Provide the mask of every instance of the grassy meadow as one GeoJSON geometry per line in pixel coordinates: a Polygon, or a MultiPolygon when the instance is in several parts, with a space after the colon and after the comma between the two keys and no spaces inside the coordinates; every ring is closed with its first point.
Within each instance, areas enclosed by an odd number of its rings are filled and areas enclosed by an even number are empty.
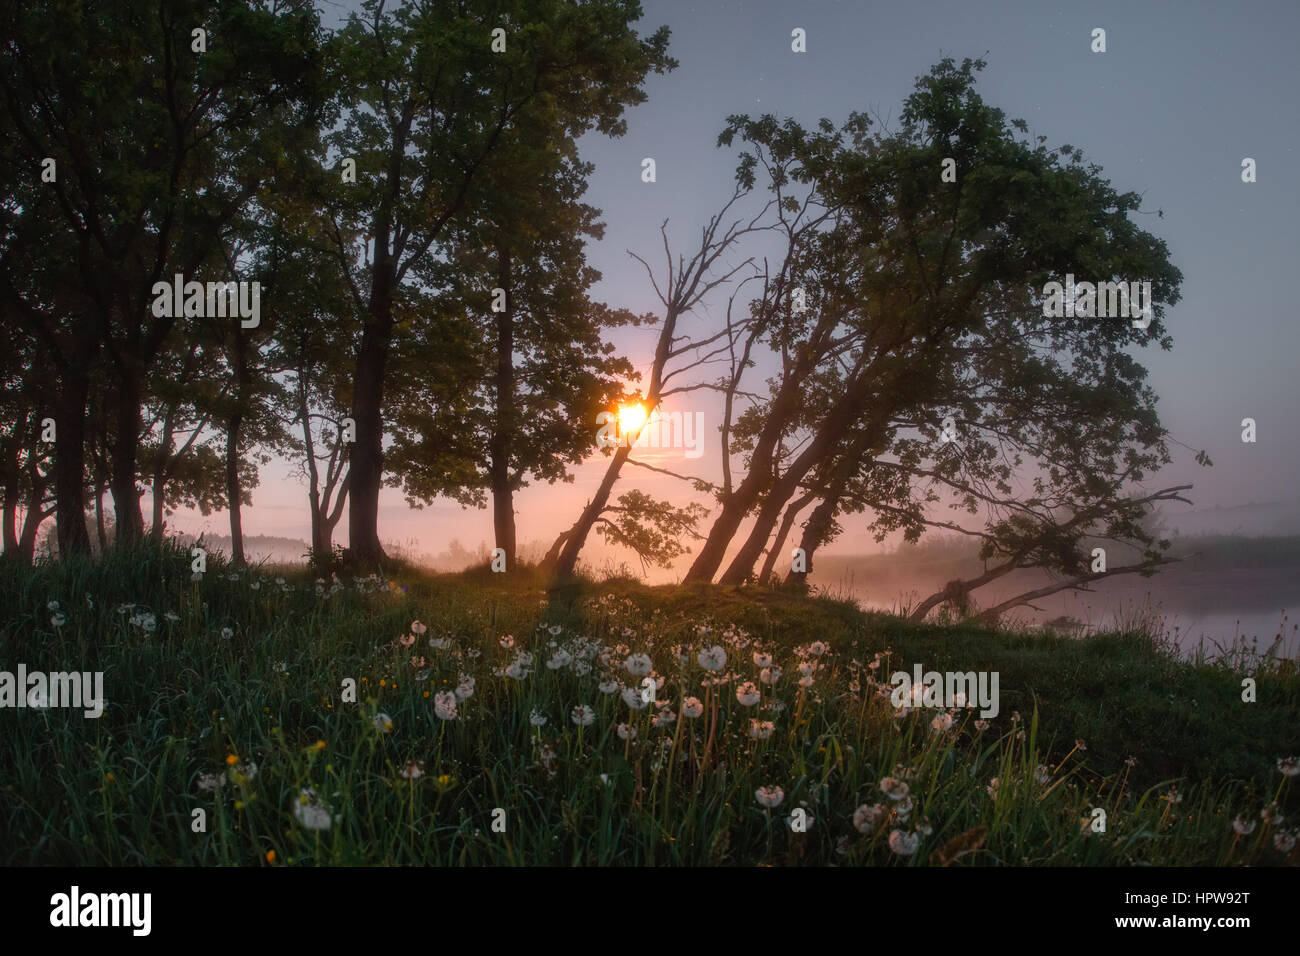
{"type": "Polygon", "coordinates": [[[102,558],[0,568],[0,669],[104,671],[105,709],[98,720],[64,708],[0,709],[0,861],[8,865],[1218,865],[1295,865],[1300,811],[1294,757],[1300,753],[1300,681],[1293,662],[1261,658],[1246,649],[1217,660],[1179,658],[1142,626],[1084,638],[911,623],[841,602],[758,588],[650,587],[631,581],[581,582],[549,596],[538,581],[509,581],[485,571],[438,576],[403,567],[382,578],[319,577],[301,568],[232,569],[212,554],[197,581],[186,550],[148,545],[102,558]],[[1000,713],[985,723],[974,709],[895,709],[888,675],[918,663],[928,670],[991,670],[1000,674],[1000,713]],[[1256,680],[1256,703],[1241,701],[1244,677],[1256,680]],[[646,675],[658,683],[651,703],[639,691],[646,675]]]}

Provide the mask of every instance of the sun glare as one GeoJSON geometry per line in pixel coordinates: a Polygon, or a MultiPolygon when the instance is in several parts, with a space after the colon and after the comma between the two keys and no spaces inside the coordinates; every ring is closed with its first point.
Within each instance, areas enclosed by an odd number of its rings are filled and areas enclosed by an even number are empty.
{"type": "Polygon", "coordinates": [[[620,433],[631,435],[637,433],[647,421],[647,414],[643,405],[639,403],[620,406],[618,410],[618,421],[620,433]]]}

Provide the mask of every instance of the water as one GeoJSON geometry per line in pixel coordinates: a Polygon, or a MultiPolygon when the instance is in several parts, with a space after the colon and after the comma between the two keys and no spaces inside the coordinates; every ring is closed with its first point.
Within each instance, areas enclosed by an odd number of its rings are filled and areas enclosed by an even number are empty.
{"type": "MultiPolygon", "coordinates": [[[[1167,636],[1186,654],[1202,646],[1209,653],[1228,648],[1241,639],[1257,639],[1261,654],[1281,635],[1277,656],[1300,659],[1300,567],[1210,569],[1177,564],[1151,578],[1127,575],[1103,579],[1084,592],[1062,592],[1034,601],[1035,609],[1021,607],[1009,612],[1004,621],[1033,628],[1055,620],[1057,630],[1085,632],[1115,628],[1118,621],[1148,615],[1161,619],[1167,636]]],[[[850,568],[837,568],[840,580],[813,580],[832,592],[855,598],[865,607],[894,610],[938,590],[953,574],[928,574],[922,569],[911,570],[906,576],[890,575],[866,582],[850,568]]],[[[994,582],[973,595],[980,606],[987,607],[1042,584],[1044,579],[1029,571],[994,582]]]]}

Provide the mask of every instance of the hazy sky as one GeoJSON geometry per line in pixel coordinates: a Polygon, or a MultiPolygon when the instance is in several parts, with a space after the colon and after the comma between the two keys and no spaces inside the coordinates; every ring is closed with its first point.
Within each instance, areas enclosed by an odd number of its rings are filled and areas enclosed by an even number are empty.
{"type": "MultiPolygon", "coordinates": [[[[1300,3],[1018,3],[921,0],[886,4],[840,0],[676,2],[644,1],[643,33],[667,23],[678,70],[647,81],[648,102],[628,112],[628,135],[616,141],[593,135],[582,141],[582,156],[597,165],[586,200],[604,211],[607,233],[588,255],[604,276],[595,297],[642,312],[658,306],[643,270],[625,250],[662,262],[658,228],[663,218],[683,252],[728,192],[735,153],[713,145],[727,114],[772,112],[811,124],[824,115],[838,123],[855,109],[896,116],[916,77],[944,55],[987,59],[978,87],[983,97],[1055,144],[1079,145],[1118,189],[1144,195],[1142,226],[1167,240],[1173,262],[1183,273],[1182,300],[1166,314],[1174,349],[1143,352],[1164,422],[1182,443],[1209,451],[1214,468],[1198,468],[1184,450],[1156,480],[1166,483],[1194,482],[1198,507],[1295,499],[1300,423],[1296,368],[1300,329],[1283,293],[1297,266],[1297,190],[1300,3]],[[642,157],[656,158],[657,183],[640,182],[642,157]],[[1258,421],[1258,443],[1240,441],[1242,418],[1258,421]],[[807,32],[807,53],[791,52],[791,31],[800,26],[807,32]],[[1241,182],[1242,158],[1257,160],[1258,182],[1241,182]],[[1091,30],[1106,29],[1107,53],[1091,53],[1091,30]]],[[[453,536],[471,547],[491,539],[491,515],[444,501],[414,513],[396,492],[385,494],[380,536],[438,553],[453,536]]],[[[517,498],[519,541],[550,540],[573,520],[604,468],[600,458],[577,470],[575,484],[527,489],[517,498]]],[[[268,466],[244,522],[245,532],[309,537],[304,492],[286,463],[268,466]]],[[[717,478],[716,407],[702,402],[669,407],[703,412],[709,444],[703,457],[688,462],[681,451],[661,451],[655,459],[673,468],[717,478]]],[[[686,501],[686,486],[628,467],[616,492],[634,487],[686,501]]],[[[639,367],[649,364],[655,332],[635,330],[614,339],[639,367]]],[[[176,516],[174,527],[227,533],[226,517],[176,516]]],[[[862,520],[850,524],[836,550],[874,549],[862,520]]]]}

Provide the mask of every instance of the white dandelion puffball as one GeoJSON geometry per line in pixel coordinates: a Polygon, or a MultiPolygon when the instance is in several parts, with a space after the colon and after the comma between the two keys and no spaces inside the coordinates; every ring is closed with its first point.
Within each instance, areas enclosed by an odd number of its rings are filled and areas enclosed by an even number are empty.
{"type": "Polygon", "coordinates": [[[716,645],[702,649],[696,657],[701,667],[710,671],[720,671],[725,667],[727,658],[725,651],[721,646],[716,645]]]}
{"type": "Polygon", "coordinates": [[[388,733],[392,731],[394,725],[390,716],[385,713],[381,712],[372,717],[372,722],[375,729],[381,733],[388,733]]]}
{"type": "Polygon", "coordinates": [[[760,673],[760,681],[765,684],[772,685],[779,681],[782,675],[782,669],[778,666],[764,667],[760,673]]]}
{"type": "Polygon", "coordinates": [[[413,634],[419,636],[427,632],[427,626],[418,620],[411,622],[410,629],[413,634]]]}
{"type": "Polygon", "coordinates": [[[761,721],[753,718],[750,723],[748,734],[752,738],[760,740],[765,740],[770,738],[774,732],[775,726],[772,721],[761,721]]]}
{"type": "Polygon", "coordinates": [[[581,727],[590,726],[595,720],[595,711],[590,707],[586,705],[579,705],[574,707],[571,713],[571,719],[574,724],[581,727]]]}
{"type": "Polygon", "coordinates": [[[736,688],[736,696],[739,703],[743,706],[749,707],[757,704],[760,699],[760,693],[756,685],[752,682],[747,681],[736,688]]]}
{"type": "Polygon", "coordinates": [[[761,668],[769,668],[772,664],[772,658],[770,654],[763,653],[755,651],[752,656],[754,664],[761,668]]]}
{"type": "Polygon", "coordinates": [[[687,718],[698,718],[703,712],[703,703],[697,698],[692,696],[686,698],[683,702],[681,709],[682,715],[687,718]]]}
{"type": "Polygon", "coordinates": [[[919,846],[921,836],[917,833],[908,834],[902,830],[896,829],[890,832],[888,841],[891,851],[900,856],[910,856],[914,854],[919,846]]]}
{"type": "Polygon", "coordinates": [[[903,780],[893,777],[886,777],[881,780],[879,786],[886,796],[895,801],[900,801],[907,797],[910,791],[909,785],[903,780]]]}
{"type": "Polygon", "coordinates": [[[295,819],[306,829],[316,831],[328,830],[332,822],[328,809],[320,803],[314,791],[310,789],[303,789],[299,798],[295,802],[293,812],[295,819]]]}
{"type": "Polygon", "coordinates": [[[626,670],[633,676],[640,677],[649,674],[652,668],[652,661],[648,654],[641,653],[628,655],[624,663],[626,670]]]}
{"type": "Polygon", "coordinates": [[[857,808],[853,816],[853,825],[860,833],[867,834],[873,831],[888,812],[882,804],[869,805],[863,804],[857,808]]]}
{"type": "Polygon", "coordinates": [[[769,809],[773,809],[781,805],[784,799],[784,791],[778,786],[773,786],[769,785],[758,788],[755,793],[756,799],[760,806],[769,809]]]}
{"type": "Polygon", "coordinates": [[[643,697],[640,689],[635,687],[628,687],[623,689],[621,695],[623,700],[632,710],[637,711],[643,710],[647,708],[649,702],[643,697]]]}
{"type": "Polygon", "coordinates": [[[442,720],[455,720],[458,714],[457,707],[457,699],[455,693],[448,691],[444,691],[435,694],[435,715],[442,720]]]}
{"type": "Polygon", "coordinates": [[[634,740],[638,737],[636,728],[624,723],[617,724],[616,730],[619,737],[624,740],[634,740]]]}

